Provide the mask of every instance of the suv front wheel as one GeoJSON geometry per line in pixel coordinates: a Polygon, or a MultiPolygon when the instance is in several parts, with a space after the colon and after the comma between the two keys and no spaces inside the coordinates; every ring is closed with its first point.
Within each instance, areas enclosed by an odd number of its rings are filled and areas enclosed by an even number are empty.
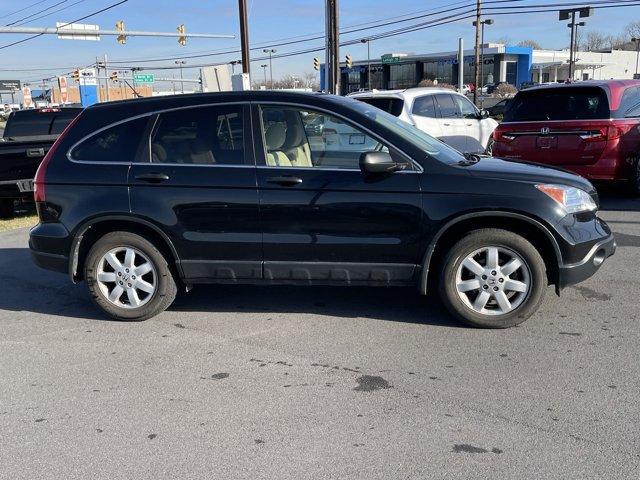
{"type": "Polygon", "coordinates": [[[95,303],[107,314],[114,319],[130,321],[142,321],[154,316],[168,308],[175,298],[177,290],[176,284],[165,258],[155,246],[143,237],[129,232],[113,232],[104,236],[93,245],[87,256],[85,264],[85,277],[90,294],[95,303]]]}
{"type": "Polygon", "coordinates": [[[505,230],[497,229],[482,229],[471,232],[453,246],[446,256],[441,273],[440,288],[441,297],[448,310],[458,319],[473,326],[489,328],[506,328],[522,323],[537,310],[543,298],[547,285],[547,279],[544,261],[534,246],[521,236],[505,230]]]}

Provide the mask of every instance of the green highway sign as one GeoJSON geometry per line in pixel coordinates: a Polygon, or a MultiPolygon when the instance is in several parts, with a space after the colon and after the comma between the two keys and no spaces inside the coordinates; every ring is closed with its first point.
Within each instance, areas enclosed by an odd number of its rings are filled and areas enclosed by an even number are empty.
{"type": "Polygon", "coordinates": [[[402,59],[408,55],[405,54],[385,54],[381,56],[381,62],[384,64],[388,64],[399,63],[402,59]]]}
{"type": "Polygon", "coordinates": [[[154,83],[154,75],[152,74],[135,74],[134,73],[133,78],[134,83],[139,84],[150,84],[154,83]]]}

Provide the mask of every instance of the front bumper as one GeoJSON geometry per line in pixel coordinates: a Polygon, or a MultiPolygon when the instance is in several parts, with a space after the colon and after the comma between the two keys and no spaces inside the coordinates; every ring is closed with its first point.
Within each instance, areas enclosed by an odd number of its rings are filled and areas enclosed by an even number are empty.
{"type": "Polygon", "coordinates": [[[593,245],[585,257],[581,260],[574,263],[561,265],[559,268],[559,275],[557,287],[558,292],[567,286],[579,283],[594,275],[606,259],[614,254],[617,246],[614,236],[611,233],[609,236],[593,245]]]}

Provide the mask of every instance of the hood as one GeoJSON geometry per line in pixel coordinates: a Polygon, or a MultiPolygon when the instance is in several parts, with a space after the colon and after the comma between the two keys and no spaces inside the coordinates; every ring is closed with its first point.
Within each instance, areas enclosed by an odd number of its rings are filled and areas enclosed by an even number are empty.
{"type": "Polygon", "coordinates": [[[464,167],[472,176],[536,183],[558,184],[571,186],[579,188],[589,193],[595,192],[594,188],[590,182],[584,178],[565,170],[554,168],[533,163],[509,160],[491,157],[482,157],[479,161],[464,167]]]}

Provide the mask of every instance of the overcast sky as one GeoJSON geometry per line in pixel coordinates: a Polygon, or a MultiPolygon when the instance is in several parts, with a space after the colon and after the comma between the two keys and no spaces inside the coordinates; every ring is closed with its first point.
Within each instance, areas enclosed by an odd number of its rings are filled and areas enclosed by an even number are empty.
{"type": "MultiPolygon", "coordinates": [[[[180,47],[175,38],[130,38],[125,45],[118,45],[114,37],[104,37],[98,42],[60,40],[52,35],[46,35],[21,44],[0,50],[0,78],[33,81],[95,62],[96,56],[108,55],[110,61],[120,61],[147,66],[156,65],[173,65],[173,60],[150,63],[137,63],[142,59],[203,54],[239,48],[239,39],[190,39],[185,47],[180,47]],[[9,70],[47,67],[47,71],[11,71],[9,70]]],[[[124,19],[127,29],[162,31],[175,31],[178,24],[184,23],[188,32],[239,35],[237,0],[130,0],[124,4],[84,21],[112,30],[116,21],[124,19]]],[[[273,40],[322,33],[324,28],[324,0],[248,0],[249,9],[250,41],[253,45],[262,45],[273,40]]],[[[27,26],[54,26],[57,21],[68,22],[110,5],[117,0],[0,0],[0,24],[23,23],[27,26]]],[[[486,42],[508,36],[513,43],[526,39],[536,40],[546,48],[561,48],[568,45],[569,30],[564,22],[558,22],[556,13],[494,16],[495,24],[486,29],[486,42]]],[[[460,22],[376,41],[371,44],[372,58],[390,52],[423,53],[456,50],[458,37],[463,37],[468,49],[473,44],[474,30],[469,19],[460,22]]],[[[415,12],[424,13],[428,10],[476,3],[457,0],[340,0],[340,26],[345,27],[415,12]]],[[[587,19],[587,28],[618,35],[630,21],[639,18],[640,6],[598,10],[592,18],[587,19]]],[[[323,59],[324,54],[312,53],[273,61],[274,79],[286,74],[300,74],[312,71],[312,60],[315,55],[323,59]]],[[[240,58],[239,53],[187,59],[187,66],[210,62],[217,63],[240,58]]],[[[366,45],[360,44],[341,48],[341,58],[348,52],[355,59],[366,59],[366,45]]],[[[276,47],[279,53],[322,46],[321,39],[295,45],[276,47]]],[[[366,32],[341,36],[346,40],[423,21],[419,19],[366,32]]],[[[0,38],[0,48],[27,35],[3,34],[0,38]]],[[[524,0],[516,5],[553,3],[549,0],[524,0]]],[[[252,63],[253,72],[262,78],[261,61],[252,63]]],[[[197,71],[185,69],[185,77],[197,77],[197,71]]],[[[177,71],[164,71],[163,76],[179,75],[177,71]]],[[[255,57],[263,53],[251,52],[255,57]]]]}

